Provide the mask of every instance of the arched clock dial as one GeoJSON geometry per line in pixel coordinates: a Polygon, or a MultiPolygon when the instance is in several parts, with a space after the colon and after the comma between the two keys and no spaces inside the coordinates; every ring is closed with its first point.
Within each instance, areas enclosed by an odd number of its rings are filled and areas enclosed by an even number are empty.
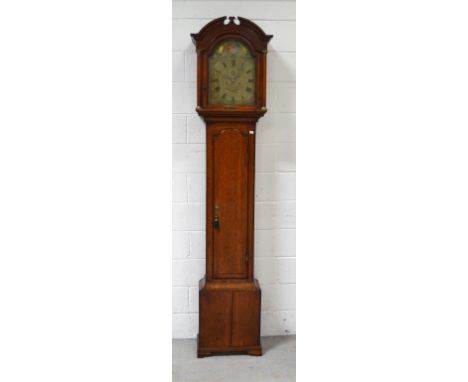
{"type": "Polygon", "coordinates": [[[251,54],[246,45],[239,41],[235,40],[225,40],[217,45],[213,53],[209,58],[208,69],[208,104],[213,105],[251,105],[255,104],[255,58],[251,54]]]}

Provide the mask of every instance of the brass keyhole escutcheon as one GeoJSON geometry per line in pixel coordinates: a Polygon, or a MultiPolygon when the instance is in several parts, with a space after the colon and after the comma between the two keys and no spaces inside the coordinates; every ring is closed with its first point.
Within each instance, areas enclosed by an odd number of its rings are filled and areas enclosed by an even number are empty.
{"type": "Polygon", "coordinates": [[[215,229],[219,229],[220,224],[219,223],[218,208],[219,207],[215,206],[215,213],[214,217],[213,226],[215,229]]]}

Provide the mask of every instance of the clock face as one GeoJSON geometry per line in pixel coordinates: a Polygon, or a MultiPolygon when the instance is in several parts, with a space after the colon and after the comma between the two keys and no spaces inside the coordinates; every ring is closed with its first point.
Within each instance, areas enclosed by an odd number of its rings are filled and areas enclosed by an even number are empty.
{"type": "Polygon", "coordinates": [[[239,41],[235,40],[225,40],[217,46],[208,61],[208,104],[215,105],[251,105],[255,104],[255,59],[251,54],[246,45],[239,41]]]}

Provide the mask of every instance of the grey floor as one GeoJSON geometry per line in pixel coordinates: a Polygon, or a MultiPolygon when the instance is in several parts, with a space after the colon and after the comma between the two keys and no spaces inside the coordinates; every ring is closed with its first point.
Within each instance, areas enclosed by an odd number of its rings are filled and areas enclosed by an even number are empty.
{"type": "Polygon", "coordinates": [[[173,339],[172,363],[173,382],[286,382],[295,381],[296,351],[296,336],[277,336],[275,337],[262,337],[263,356],[259,357],[243,355],[228,355],[197,358],[196,353],[196,339],[173,339]]]}

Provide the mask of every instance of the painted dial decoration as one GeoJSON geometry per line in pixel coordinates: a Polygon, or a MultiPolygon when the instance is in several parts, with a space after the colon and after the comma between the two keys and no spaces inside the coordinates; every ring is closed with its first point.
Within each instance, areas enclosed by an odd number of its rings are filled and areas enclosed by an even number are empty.
{"type": "Polygon", "coordinates": [[[251,54],[246,45],[239,41],[235,40],[225,40],[217,46],[208,61],[208,104],[215,105],[251,105],[255,104],[255,58],[251,54]]]}

